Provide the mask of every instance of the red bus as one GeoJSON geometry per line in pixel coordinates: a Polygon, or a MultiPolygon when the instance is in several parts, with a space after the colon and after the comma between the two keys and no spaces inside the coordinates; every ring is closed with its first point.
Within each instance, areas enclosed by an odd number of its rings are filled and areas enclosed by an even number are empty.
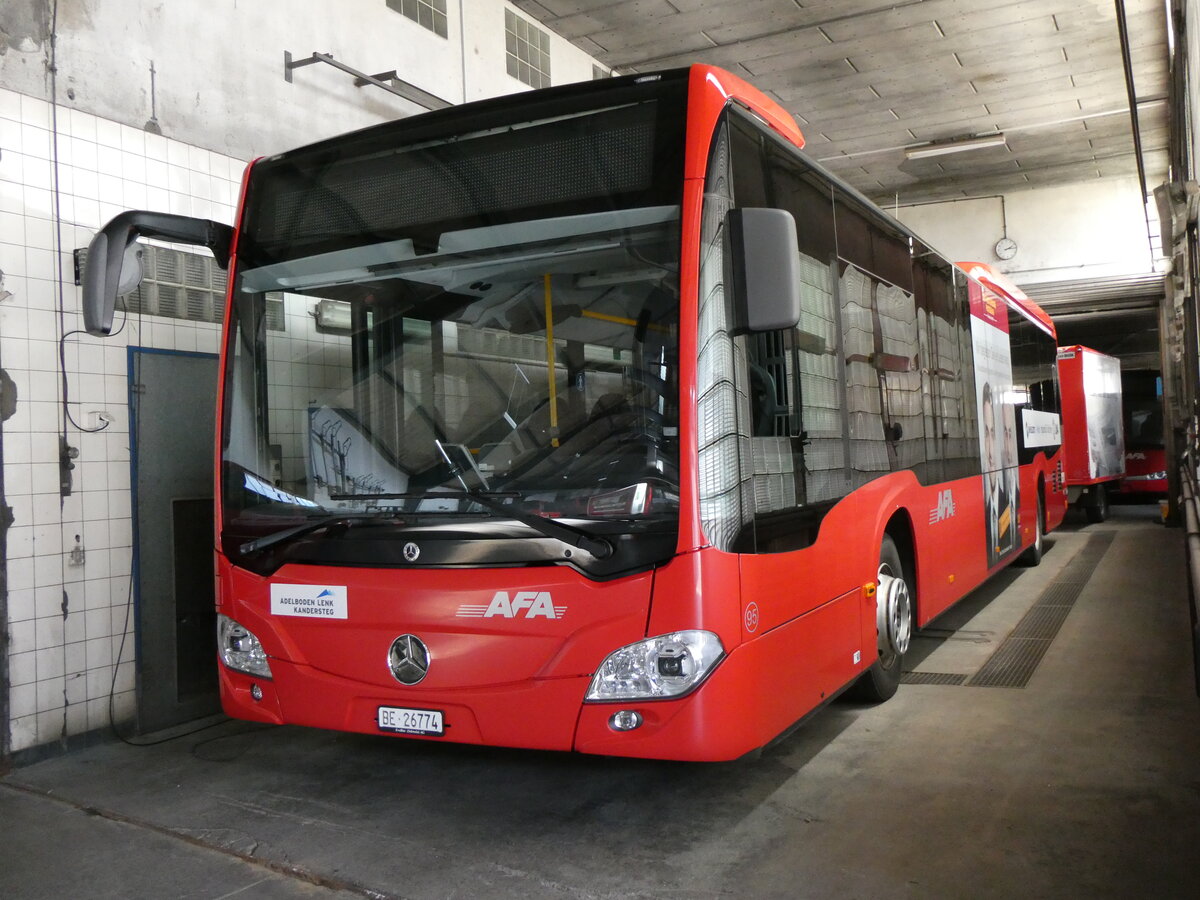
{"type": "Polygon", "coordinates": [[[1036,307],[984,266],[961,270],[800,153],[803,137],[785,110],[730,73],[701,67],[552,88],[424,114],[253,162],[247,169],[237,228],[148,213],[123,213],[95,238],[85,276],[85,321],[94,334],[111,329],[113,297],[129,242],[137,235],[203,244],[231,266],[218,420],[216,557],[221,697],[235,718],[444,741],[686,760],[728,760],[756,750],[848,688],[877,701],[896,692],[911,634],[1017,556],[1039,560],[1043,535],[1062,520],[1054,327],[1036,307]]]}
{"type": "Polygon", "coordinates": [[[1109,510],[1109,492],[1125,474],[1126,457],[1122,419],[1122,373],[1119,359],[1081,345],[1069,345],[1058,349],[1058,367],[1064,439],[1063,460],[1069,501],[1084,511],[1089,521],[1099,523],[1107,518],[1109,510]]]}

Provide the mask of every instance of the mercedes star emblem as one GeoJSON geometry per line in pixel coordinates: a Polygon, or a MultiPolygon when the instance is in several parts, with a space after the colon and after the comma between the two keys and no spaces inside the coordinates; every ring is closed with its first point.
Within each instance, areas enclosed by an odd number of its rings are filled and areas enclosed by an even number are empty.
{"type": "Polygon", "coordinates": [[[404,634],[393,641],[388,656],[389,669],[396,680],[405,685],[416,685],[427,675],[430,663],[429,653],[423,642],[413,634],[404,634]]]}
{"type": "Polygon", "coordinates": [[[409,562],[415,562],[418,558],[420,554],[420,549],[418,545],[412,542],[408,542],[403,547],[402,552],[405,560],[409,562]]]}

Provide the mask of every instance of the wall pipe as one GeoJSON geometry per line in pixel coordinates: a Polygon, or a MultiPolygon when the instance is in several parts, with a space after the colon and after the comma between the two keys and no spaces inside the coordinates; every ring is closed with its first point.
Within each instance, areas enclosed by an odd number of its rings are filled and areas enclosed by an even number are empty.
{"type": "Polygon", "coordinates": [[[1136,92],[1133,73],[1126,12],[1124,0],[1115,0],[1117,22],[1131,122],[1135,156],[1141,192],[1143,214],[1145,221],[1150,261],[1154,259],[1153,244],[1147,202],[1150,196],[1148,191],[1143,156],[1136,92]]]}
{"type": "Polygon", "coordinates": [[[1181,503],[1184,510],[1186,527],[1186,548],[1188,563],[1189,608],[1192,630],[1193,665],[1196,691],[1200,697],[1200,594],[1197,589],[1200,584],[1200,513],[1197,508],[1196,474],[1191,452],[1188,452],[1180,469],[1181,503]]]}

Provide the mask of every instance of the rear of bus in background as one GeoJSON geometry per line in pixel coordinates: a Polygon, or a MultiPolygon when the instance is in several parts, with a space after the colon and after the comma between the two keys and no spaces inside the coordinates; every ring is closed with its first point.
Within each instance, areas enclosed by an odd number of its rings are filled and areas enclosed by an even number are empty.
{"type": "Polygon", "coordinates": [[[1123,415],[1125,442],[1125,473],[1117,488],[1120,498],[1132,501],[1161,501],[1166,498],[1168,487],[1164,425],[1162,375],[1156,370],[1122,370],[1123,415]]]}
{"type": "Polygon", "coordinates": [[[1058,366],[1062,395],[1062,418],[1064,433],[1063,458],[1070,502],[1083,510],[1090,522],[1102,522],[1109,516],[1109,490],[1115,490],[1125,471],[1126,458],[1122,417],[1122,382],[1120,360],[1081,345],[1059,347],[1058,366]]]}

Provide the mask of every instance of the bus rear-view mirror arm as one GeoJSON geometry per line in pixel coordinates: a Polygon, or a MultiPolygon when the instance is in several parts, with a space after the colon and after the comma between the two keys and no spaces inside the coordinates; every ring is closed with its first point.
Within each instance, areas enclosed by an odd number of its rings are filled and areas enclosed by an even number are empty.
{"type": "Polygon", "coordinates": [[[141,281],[140,263],[133,254],[127,254],[127,250],[137,237],[142,236],[207,247],[213,254],[219,266],[228,268],[233,231],[231,227],[211,220],[149,211],[127,211],[116,216],[103,227],[90,242],[82,282],[82,302],[85,327],[88,333],[97,336],[106,336],[111,333],[117,295],[133,290],[141,281]]]}
{"type": "Polygon", "coordinates": [[[730,243],[733,286],[746,317],[743,326],[746,331],[755,332],[795,328],[800,318],[799,265],[796,223],[789,211],[770,208],[734,208],[727,213],[727,223],[730,243]]]}

